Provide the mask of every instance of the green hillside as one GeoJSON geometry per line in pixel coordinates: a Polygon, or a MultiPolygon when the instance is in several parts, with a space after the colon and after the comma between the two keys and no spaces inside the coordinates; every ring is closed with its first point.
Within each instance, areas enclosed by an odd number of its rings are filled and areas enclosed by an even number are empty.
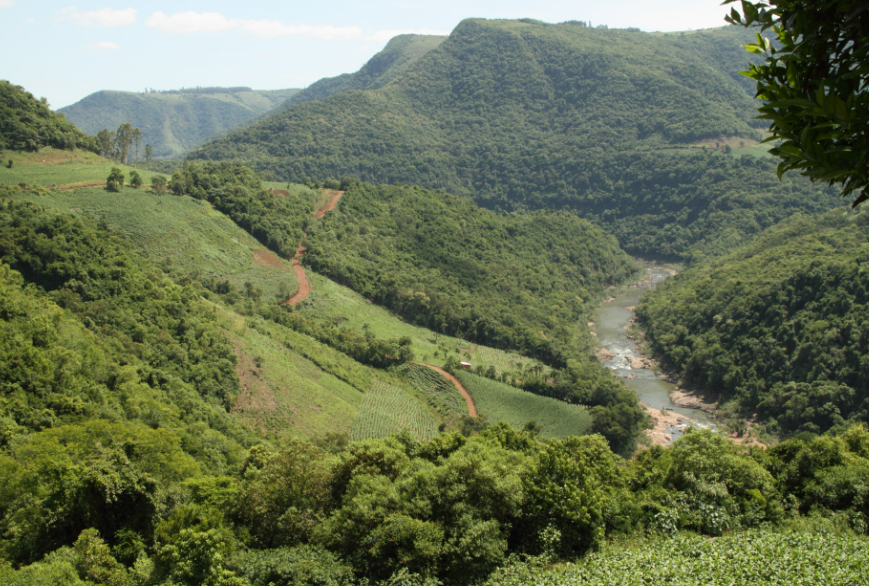
{"type": "Polygon", "coordinates": [[[742,45],[754,38],[746,31],[732,27],[687,33],[658,34],[591,28],[568,23],[553,26],[535,21],[489,21],[476,19],[463,21],[449,37],[379,89],[342,92],[280,112],[189,153],[191,159],[240,160],[280,178],[300,181],[350,175],[371,182],[415,184],[473,197],[479,204],[492,209],[515,210],[550,208],[571,210],[615,233],[623,247],[634,255],[694,262],[727,252],[776,222],[796,212],[816,213],[837,206],[835,191],[814,185],[803,177],[788,177],[783,185],[774,178],[775,164],[755,142],[760,138],[752,87],[737,72],[746,68],[747,57],[742,45]]]}
{"type": "Polygon", "coordinates": [[[4,150],[33,152],[45,147],[69,150],[80,148],[97,153],[97,142],[93,136],[87,136],[62,116],[52,111],[44,101],[38,100],[23,88],[4,80],[0,80],[0,151],[4,150]]]}
{"type": "Polygon", "coordinates": [[[207,140],[235,126],[253,119],[276,107],[300,90],[295,89],[266,91],[247,88],[202,88],[185,90],[139,93],[106,90],[94,93],[74,104],[58,110],[85,133],[94,135],[102,129],[114,130],[127,121],[142,131],[142,143],[152,145],[154,159],[174,158],[207,140]]]}
{"type": "Polygon", "coordinates": [[[384,86],[413,64],[424,55],[441,44],[447,37],[431,35],[402,34],[392,38],[383,50],[370,59],[359,71],[330,78],[324,78],[314,83],[290,97],[281,107],[283,109],[295,106],[302,103],[325,98],[338,93],[353,90],[373,90],[384,86]]]}
{"type": "Polygon", "coordinates": [[[788,435],[803,431],[820,433],[856,422],[869,422],[869,295],[866,281],[869,274],[869,217],[865,212],[849,213],[840,209],[819,217],[795,217],[763,233],[756,241],[712,263],[693,268],[662,284],[642,300],[636,310],[651,350],[688,385],[720,395],[721,401],[733,413],[749,418],[756,414],[772,433],[788,435]]]}

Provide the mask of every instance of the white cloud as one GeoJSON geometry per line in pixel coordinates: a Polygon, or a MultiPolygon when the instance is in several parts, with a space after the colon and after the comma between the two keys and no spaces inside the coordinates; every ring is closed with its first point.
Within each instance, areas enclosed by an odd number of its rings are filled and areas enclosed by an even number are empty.
{"type": "Polygon", "coordinates": [[[61,20],[71,20],[81,26],[88,27],[94,24],[98,26],[107,27],[126,26],[135,23],[137,11],[133,8],[128,8],[124,10],[113,10],[109,8],[104,8],[94,11],[79,12],[77,8],[72,7],[61,10],[61,20]]]}
{"type": "Polygon", "coordinates": [[[435,35],[448,36],[452,31],[428,29],[390,29],[378,31],[369,36],[365,37],[365,40],[380,41],[385,42],[398,35],[403,34],[435,35]]]}
{"type": "Polygon", "coordinates": [[[147,19],[145,24],[167,32],[178,33],[212,33],[235,29],[239,29],[256,36],[269,38],[288,35],[305,35],[330,40],[362,37],[363,32],[360,27],[353,26],[347,27],[300,25],[288,25],[276,20],[267,19],[257,20],[231,19],[218,12],[204,13],[189,11],[170,15],[163,12],[156,12],[147,19]]]}
{"type": "Polygon", "coordinates": [[[5,8],[12,7],[16,6],[16,2],[12,0],[0,0],[0,8],[5,8]]]}
{"type": "Polygon", "coordinates": [[[89,47],[94,49],[105,50],[117,50],[121,49],[120,45],[114,42],[108,41],[104,41],[100,42],[92,43],[89,47]]]}

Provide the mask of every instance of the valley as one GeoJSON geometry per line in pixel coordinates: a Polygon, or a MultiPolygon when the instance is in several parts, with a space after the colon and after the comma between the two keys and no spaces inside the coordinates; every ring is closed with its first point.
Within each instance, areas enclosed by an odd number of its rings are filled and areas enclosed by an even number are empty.
{"type": "Polygon", "coordinates": [[[189,38],[244,39],[255,59],[299,66],[301,59],[253,49],[305,37],[304,60],[314,62],[321,40],[334,47],[382,46],[358,71],[325,77],[298,91],[213,87],[142,93],[99,91],[60,112],[8,80],[0,88],[0,583],[87,586],[478,586],[550,584],[860,584],[869,582],[865,561],[869,536],[869,218],[860,203],[862,169],[837,169],[852,150],[821,146],[848,140],[842,118],[860,125],[859,91],[843,101],[837,80],[826,80],[811,99],[780,104],[756,88],[771,55],[791,47],[739,26],[660,33],[567,20],[465,18],[449,34],[305,26],[196,13],[154,14],[139,27],[135,9],[79,13],[71,7],[63,18],[108,29],[124,19],[168,45],[189,38]],[[796,142],[777,119],[756,116],[808,105],[828,134],[807,127],[796,142]],[[858,200],[845,209],[842,192],[858,200]]]}

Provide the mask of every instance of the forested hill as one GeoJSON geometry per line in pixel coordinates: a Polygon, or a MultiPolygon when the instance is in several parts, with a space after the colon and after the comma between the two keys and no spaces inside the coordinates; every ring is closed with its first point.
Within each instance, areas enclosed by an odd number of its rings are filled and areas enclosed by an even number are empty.
{"type": "Polygon", "coordinates": [[[720,393],[730,412],[747,418],[756,414],[773,434],[788,435],[806,431],[816,433],[845,428],[846,422],[869,422],[869,214],[847,213],[840,209],[819,217],[795,217],[766,232],[754,242],[721,259],[690,270],[664,283],[646,297],[636,309],[652,350],[666,366],[698,388],[720,393]]]}
{"type": "Polygon", "coordinates": [[[49,147],[68,150],[76,148],[83,148],[94,152],[98,150],[96,138],[85,134],[64,118],[51,110],[48,104],[44,100],[38,100],[30,93],[6,80],[0,80],[0,150],[25,151],[35,151],[43,147],[49,147]]]}
{"type": "Polygon", "coordinates": [[[159,92],[137,93],[106,90],[94,93],[74,104],[58,110],[85,132],[95,134],[105,128],[112,130],[127,122],[141,129],[144,143],[153,146],[155,158],[166,158],[180,155],[214,136],[263,114],[282,103],[299,90],[295,89],[264,91],[255,91],[248,88],[200,88],[185,90],[159,92]]]}
{"type": "Polygon", "coordinates": [[[280,108],[288,108],[303,103],[324,98],[342,92],[357,89],[361,90],[376,89],[384,86],[413,64],[424,55],[441,44],[448,37],[433,35],[403,34],[392,38],[387,44],[385,48],[373,57],[358,71],[320,80],[289,98],[280,108]]]}
{"type": "MultiPolygon", "coordinates": [[[[735,79],[738,58],[713,59],[713,55],[737,53],[750,38],[747,32],[719,28],[701,33],[658,35],[622,30],[595,29],[575,24],[552,25],[536,21],[492,21],[472,19],[463,21],[446,40],[381,89],[362,92],[348,91],[286,110],[190,153],[190,159],[243,159],[284,179],[348,174],[376,182],[404,182],[445,189],[462,195],[476,192],[480,165],[488,158],[509,155],[511,169],[501,174],[500,181],[508,190],[521,176],[548,166],[547,158],[555,155],[582,162],[589,149],[601,148],[606,152],[641,148],[650,149],[726,136],[739,136],[750,142],[759,135],[754,125],[755,105],[744,85],[735,79]]],[[[559,192],[562,179],[549,177],[521,189],[520,197],[532,192],[559,192]]]]}

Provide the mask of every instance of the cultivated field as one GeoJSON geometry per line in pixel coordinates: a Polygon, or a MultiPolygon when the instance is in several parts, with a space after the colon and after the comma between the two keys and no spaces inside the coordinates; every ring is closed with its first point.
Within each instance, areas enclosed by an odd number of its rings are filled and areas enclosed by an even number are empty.
{"type": "Polygon", "coordinates": [[[408,363],[400,368],[406,371],[414,388],[426,396],[432,406],[445,418],[468,415],[468,408],[464,399],[455,385],[430,368],[418,364],[408,363]]]}
{"type": "Polygon", "coordinates": [[[584,406],[570,404],[551,398],[539,396],[493,380],[466,372],[459,372],[455,374],[471,395],[479,413],[485,415],[490,425],[502,421],[520,430],[527,423],[533,421],[542,426],[542,437],[561,438],[581,435],[586,432],[592,423],[592,417],[584,406]]]}
{"type": "Polygon", "coordinates": [[[351,430],[350,437],[354,441],[384,437],[407,428],[417,439],[427,440],[437,436],[439,422],[421,403],[403,390],[378,380],[369,392],[365,394],[359,406],[359,415],[351,430]]]}
{"type": "Polygon", "coordinates": [[[237,291],[245,292],[245,281],[262,288],[264,297],[285,298],[299,287],[290,263],[276,256],[227,217],[212,208],[209,203],[184,196],[165,195],[159,196],[150,191],[125,187],[115,194],[103,188],[84,188],[41,196],[28,192],[15,192],[13,197],[30,201],[66,213],[83,215],[105,223],[129,236],[138,246],[143,254],[169,271],[200,279],[228,280],[237,291]]]}
{"type": "MultiPolygon", "coordinates": [[[[29,153],[14,151],[0,151],[0,184],[15,185],[22,183],[29,185],[49,187],[81,183],[91,183],[100,182],[104,185],[112,167],[120,167],[129,183],[129,173],[134,168],[116,163],[92,153],[80,150],[74,151],[59,150],[46,147],[37,152],[29,153]],[[7,168],[8,160],[13,160],[13,168],[7,168]]],[[[145,185],[150,185],[151,177],[160,173],[140,169],[136,169],[141,176],[145,185]]],[[[140,151],[140,161],[143,158],[140,151]]]]}

